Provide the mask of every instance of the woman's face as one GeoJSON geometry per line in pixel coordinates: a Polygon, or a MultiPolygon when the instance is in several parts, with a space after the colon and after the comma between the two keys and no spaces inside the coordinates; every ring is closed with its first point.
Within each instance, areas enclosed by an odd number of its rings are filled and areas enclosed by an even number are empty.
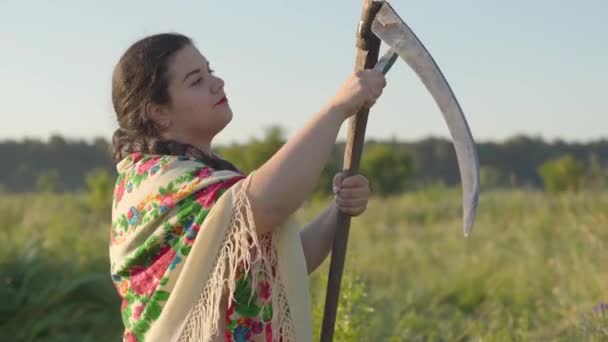
{"type": "Polygon", "coordinates": [[[195,145],[208,145],[216,134],[220,132],[232,120],[232,112],[226,97],[223,80],[215,76],[206,59],[194,46],[188,45],[175,53],[168,64],[168,91],[171,103],[165,107],[166,116],[170,123],[165,133],[170,138],[195,145]]]}

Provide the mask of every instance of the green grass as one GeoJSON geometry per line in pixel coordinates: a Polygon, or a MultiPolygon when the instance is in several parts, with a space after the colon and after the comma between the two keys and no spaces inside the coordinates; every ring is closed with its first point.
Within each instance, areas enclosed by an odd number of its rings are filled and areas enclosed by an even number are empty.
{"type": "MultiPolygon", "coordinates": [[[[527,190],[483,192],[473,233],[469,238],[463,238],[459,190],[430,187],[428,190],[388,199],[373,199],[366,213],[352,221],[335,341],[539,341],[608,340],[608,317],[594,312],[594,307],[608,298],[608,192],[553,195],[527,190]]],[[[118,341],[122,330],[119,312],[120,304],[110,281],[107,251],[109,212],[89,207],[86,197],[78,194],[50,195],[46,194],[4,195],[0,199],[0,340],[33,341],[118,341]]],[[[316,337],[322,320],[328,261],[311,277],[311,285],[316,337]]],[[[302,223],[313,218],[328,202],[316,201],[305,206],[298,214],[302,223]]]]}

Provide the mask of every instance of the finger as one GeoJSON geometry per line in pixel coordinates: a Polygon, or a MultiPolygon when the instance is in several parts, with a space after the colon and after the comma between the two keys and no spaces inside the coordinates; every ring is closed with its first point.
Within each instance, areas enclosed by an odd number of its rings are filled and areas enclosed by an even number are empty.
{"type": "Polygon", "coordinates": [[[367,196],[361,197],[361,196],[352,198],[354,197],[345,198],[340,195],[336,195],[335,197],[336,203],[348,205],[353,205],[365,203],[369,201],[369,197],[367,196]]]}
{"type": "Polygon", "coordinates": [[[352,217],[356,217],[362,214],[364,211],[359,210],[343,209],[345,210],[340,209],[340,213],[341,212],[347,215],[352,217]]]}
{"type": "Polygon", "coordinates": [[[374,84],[380,87],[384,87],[386,84],[386,77],[381,71],[377,70],[373,70],[372,74],[371,74],[374,84]]]}
{"type": "Polygon", "coordinates": [[[362,203],[350,205],[342,204],[338,204],[337,202],[337,205],[338,209],[343,210],[359,210],[367,207],[367,203],[362,203]]]}
{"type": "Polygon", "coordinates": [[[368,209],[366,207],[362,207],[354,208],[346,207],[348,208],[339,208],[337,209],[341,212],[347,213],[351,215],[358,215],[362,213],[368,209]]]}
{"type": "Polygon", "coordinates": [[[348,200],[337,198],[336,200],[336,204],[340,207],[353,208],[362,207],[367,205],[368,201],[367,199],[356,199],[348,200]]]}
{"type": "Polygon", "coordinates": [[[371,68],[373,69],[365,69],[371,77],[376,80],[384,77],[384,73],[382,71],[378,70],[371,68]]]}
{"type": "Polygon", "coordinates": [[[344,178],[343,182],[342,183],[342,188],[356,188],[368,186],[369,182],[366,177],[360,174],[355,175],[344,178]]]}
{"type": "Polygon", "coordinates": [[[380,90],[380,91],[384,89],[386,85],[386,81],[383,79],[379,79],[375,81],[373,85],[371,85],[371,89],[376,91],[380,90]]]}
{"type": "Polygon", "coordinates": [[[367,199],[368,198],[370,193],[371,193],[370,189],[366,187],[360,187],[356,188],[341,188],[338,194],[338,198],[346,200],[349,199],[358,199],[363,198],[367,199]]]}

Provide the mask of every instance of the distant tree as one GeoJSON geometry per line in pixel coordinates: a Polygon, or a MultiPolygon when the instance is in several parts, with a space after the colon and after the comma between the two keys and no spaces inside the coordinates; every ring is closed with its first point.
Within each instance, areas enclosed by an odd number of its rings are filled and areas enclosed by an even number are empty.
{"type": "Polygon", "coordinates": [[[579,188],[584,170],[582,163],[575,159],[572,155],[569,154],[559,158],[548,160],[539,167],[538,171],[543,180],[546,190],[553,192],[577,191],[579,188]]]}
{"type": "Polygon", "coordinates": [[[361,173],[369,179],[374,193],[381,196],[386,196],[398,194],[405,190],[411,179],[413,172],[413,165],[411,156],[407,151],[396,149],[387,144],[376,144],[368,147],[362,156],[360,167],[361,173]]]}
{"type": "Polygon", "coordinates": [[[591,190],[600,190],[604,189],[608,182],[608,172],[602,165],[597,153],[591,152],[588,158],[588,165],[584,177],[584,186],[591,190]]]}
{"type": "Polygon", "coordinates": [[[40,192],[44,192],[51,193],[58,192],[60,188],[60,182],[58,170],[52,169],[51,170],[43,171],[39,173],[36,177],[36,190],[40,192]]]}
{"type": "Polygon", "coordinates": [[[501,185],[502,180],[503,176],[499,169],[491,166],[482,166],[480,169],[480,184],[481,188],[486,189],[496,188],[501,185]]]}
{"type": "Polygon", "coordinates": [[[60,135],[56,134],[53,134],[49,139],[49,140],[48,144],[53,147],[59,149],[65,147],[67,144],[67,142],[65,138],[60,135]]]}
{"type": "Polygon", "coordinates": [[[278,126],[271,126],[265,130],[264,138],[260,140],[255,138],[249,142],[246,149],[247,153],[246,158],[248,170],[252,170],[258,168],[274,155],[285,143],[286,139],[282,128],[278,126]]]}
{"type": "MultiPolygon", "coordinates": [[[[0,182],[8,192],[36,191],[39,174],[49,171],[51,173],[39,177],[43,183],[54,177],[52,169],[59,175],[55,179],[59,191],[86,191],[86,174],[95,168],[103,168],[116,177],[116,166],[109,154],[110,142],[100,137],[84,140],[67,139],[56,134],[46,141],[35,138],[25,138],[20,141],[12,140],[0,141],[0,154],[3,166],[0,170],[0,182]]],[[[560,140],[548,142],[539,137],[514,136],[501,142],[476,142],[479,158],[484,166],[499,171],[501,185],[543,187],[544,181],[540,175],[539,168],[544,162],[567,154],[583,163],[585,170],[581,186],[595,189],[607,186],[606,169],[608,162],[608,139],[585,143],[577,143],[560,140]]],[[[377,144],[386,144],[396,151],[407,151],[411,156],[413,172],[410,178],[411,186],[417,187],[440,182],[450,186],[458,185],[460,180],[454,148],[451,139],[432,137],[412,142],[398,142],[394,138],[386,140],[366,140],[365,149],[377,144]]],[[[219,148],[219,153],[248,173],[263,164],[286,141],[280,126],[270,126],[258,137],[245,142],[219,148]]],[[[328,163],[324,169],[316,193],[327,194],[334,174],[339,171],[343,155],[344,142],[338,142],[328,163]]],[[[492,184],[495,173],[490,169],[482,172],[482,185],[492,184]]]]}
{"type": "Polygon", "coordinates": [[[238,144],[233,144],[228,146],[218,148],[218,153],[224,158],[234,164],[245,173],[249,173],[259,167],[281,148],[285,141],[283,130],[278,126],[272,126],[266,129],[264,137],[261,139],[255,137],[250,139],[248,143],[244,145],[238,144]]]}
{"type": "Polygon", "coordinates": [[[87,198],[90,206],[95,209],[103,209],[108,208],[111,204],[114,187],[114,180],[107,170],[98,168],[87,173],[85,180],[88,191],[88,196],[87,198]]]}

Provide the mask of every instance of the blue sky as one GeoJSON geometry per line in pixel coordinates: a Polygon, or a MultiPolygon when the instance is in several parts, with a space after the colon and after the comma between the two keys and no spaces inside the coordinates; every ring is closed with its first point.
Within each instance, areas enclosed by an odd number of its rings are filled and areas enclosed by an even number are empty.
{"type": "MultiPolygon", "coordinates": [[[[53,133],[75,138],[110,137],[116,126],[110,99],[111,72],[120,55],[133,41],[150,34],[171,31],[190,35],[226,83],[226,90],[235,114],[233,122],[215,139],[218,144],[241,141],[257,135],[268,125],[281,124],[290,135],[330,98],[353,68],[355,28],[361,11],[361,1],[332,0],[282,1],[52,1],[2,0],[0,4],[0,91],[2,95],[0,139],[35,137],[46,139],[53,133]]],[[[517,134],[529,134],[546,138],[585,141],[608,137],[608,112],[605,93],[608,89],[608,2],[604,0],[558,1],[539,0],[483,1],[395,1],[391,2],[434,56],[460,101],[476,139],[499,141],[517,134]]],[[[369,117],[367,138],[413,140],[429,136],[449,137],[449,132],[438,109],[417,76],[401,61],[389,72],[387,88],[369,117]]],[[[345,138],[345,124],[339,138],[345,138]]]]}

